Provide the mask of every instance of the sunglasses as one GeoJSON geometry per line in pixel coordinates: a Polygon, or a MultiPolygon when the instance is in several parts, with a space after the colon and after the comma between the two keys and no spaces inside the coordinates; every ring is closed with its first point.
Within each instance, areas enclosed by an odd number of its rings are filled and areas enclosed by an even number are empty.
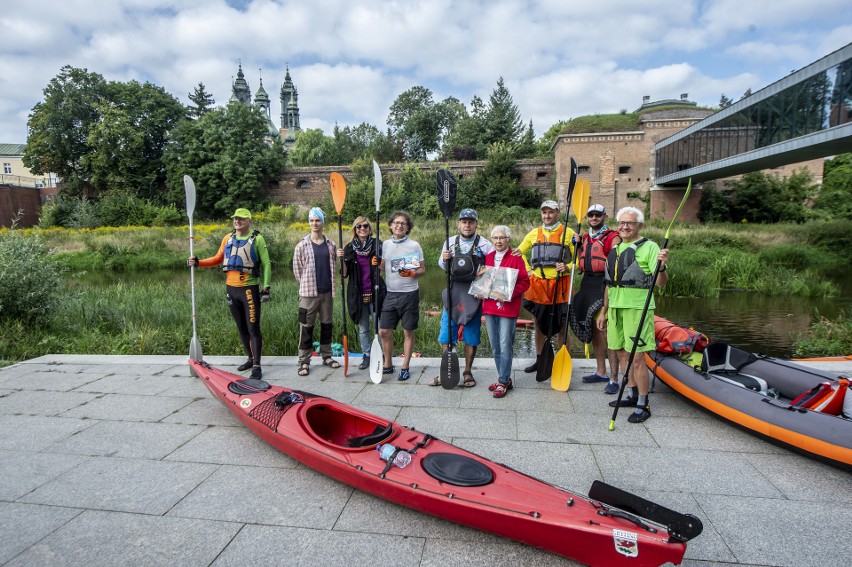
{"type": "Polygon", "coordinates": [[[591,218],[602,217],[603,215],[602,213],[596,212],[592,212],[587,214],[587,217],[591,218]]]}
{"type": "Polygon", "coordinates": [[[369,229],[372,227],[368,224],[358,224],[353,228],[358,229],[369,229]]]}

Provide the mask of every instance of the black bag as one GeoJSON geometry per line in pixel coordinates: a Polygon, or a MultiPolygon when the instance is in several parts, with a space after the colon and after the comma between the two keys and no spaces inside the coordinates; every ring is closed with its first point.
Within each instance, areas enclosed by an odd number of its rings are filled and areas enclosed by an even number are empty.
{"type": "Polygon", "coordinates": [[[460,252],[459,237],[456,235],[455,248],[455,252],[450,261],[450,272],[454,281],[461,282],[472,282],[475,278],[481,265],[483,260],[478,254],[478,247],[480,236],[477,235],[469,251],[463,254],[460,252]]]}

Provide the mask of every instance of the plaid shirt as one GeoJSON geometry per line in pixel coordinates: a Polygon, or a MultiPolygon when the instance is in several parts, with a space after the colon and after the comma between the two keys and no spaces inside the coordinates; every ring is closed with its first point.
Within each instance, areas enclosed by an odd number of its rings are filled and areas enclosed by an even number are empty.
{"type": "MultiPolygon", "coordinates": [[[[316,297],[318,293],[317,289],[315,257],[314,257],[310,235],[308,235],[296,245],[294,250],[293,269],[296,280],[299,282],[299,297],[316,297]]],[[[329,267],[331,276],[332,292],[332,297],[335,297],[335,278],[336,244],[331,240],[325,237],[325,242],[329,251],[329,267]]]]}

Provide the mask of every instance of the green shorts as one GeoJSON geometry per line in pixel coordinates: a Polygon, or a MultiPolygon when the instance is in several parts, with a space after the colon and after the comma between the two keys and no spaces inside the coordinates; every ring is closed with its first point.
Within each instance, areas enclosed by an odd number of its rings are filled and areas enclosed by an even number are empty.
{"type": "MultiPolygon", "coordinates": [[[[633,339],[636,335],[642,313],[641,309],[619,308],[609,308],[607,314],[607,345],[610,350],[625,350],[629,352],[633,346],[633,339]]],[[[649,309],[644,322],[643,329],[640,335],[641,339],[637,347],[636,352],[652,351],[656,349],[654,326],[654,312],[649,309]]]]}

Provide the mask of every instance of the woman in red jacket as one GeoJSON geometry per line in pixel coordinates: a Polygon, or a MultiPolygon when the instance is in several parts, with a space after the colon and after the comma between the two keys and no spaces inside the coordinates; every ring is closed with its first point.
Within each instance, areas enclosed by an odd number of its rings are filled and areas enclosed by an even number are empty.
{"type": "Polygon", "coordinates": [[[489,253],[485,259],[485,267],[510,268],[517,272],[517,278],[513,290],[503,289],[502,293],[498,286],[488,296],[476,295],[483,298],[482,310],[498,373],[498,381],[488,387],[495,398],[503,398],[513,387],[511,376],[512,372],[513,347],[517,320],[520,311],[522,296],[529,287],[530,280],[522,257],[513,255],[509,243],[511,235],[509,227],[500,224],[492,229],[491,238],[495,250],[489,253]]]}

